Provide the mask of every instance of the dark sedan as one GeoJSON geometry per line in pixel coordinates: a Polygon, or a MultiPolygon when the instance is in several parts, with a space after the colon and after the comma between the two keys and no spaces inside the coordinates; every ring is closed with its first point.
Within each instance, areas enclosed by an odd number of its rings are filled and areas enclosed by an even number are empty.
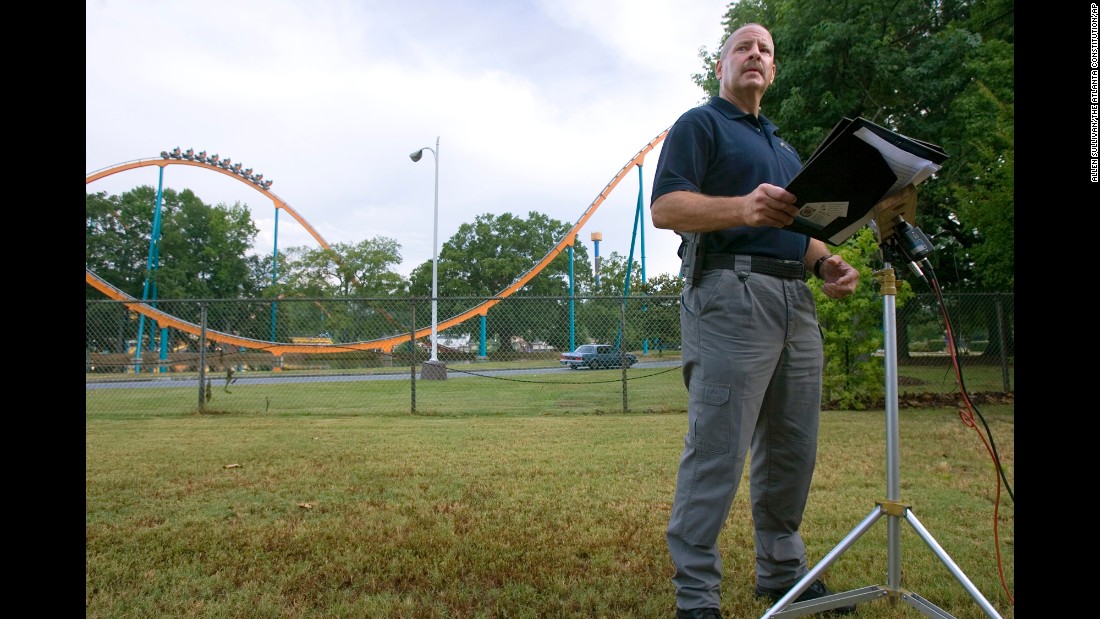
{"type": "Polygon", "coordinates": [[[587,344],[579,346],[576,350],[562,354],[560,360],[561,365],[567,365],[572,369],[585,368],[596,369],[630,367],[638,361],[637,356],[629,353],[624,353],[612,345],[587,344]]]}

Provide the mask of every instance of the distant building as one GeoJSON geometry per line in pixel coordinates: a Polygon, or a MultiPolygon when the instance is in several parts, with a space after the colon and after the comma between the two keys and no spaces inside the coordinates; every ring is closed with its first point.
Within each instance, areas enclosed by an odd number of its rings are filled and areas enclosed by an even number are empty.
{"type": "Polygon", "coordinates": [[[542,352],[555,350],[555,348],[544,342],[538,341],[528,342],[520,336],[514,336],[512,339],[513,350],[523,352],[542,352]]]}
{"type": "Polygon", "coordinates": [[[467,334],[460,337],[447,337],[437,336],[437,342],[439,346],[462,352],[471,352],[470,343],[471,336],[467,334]]]}

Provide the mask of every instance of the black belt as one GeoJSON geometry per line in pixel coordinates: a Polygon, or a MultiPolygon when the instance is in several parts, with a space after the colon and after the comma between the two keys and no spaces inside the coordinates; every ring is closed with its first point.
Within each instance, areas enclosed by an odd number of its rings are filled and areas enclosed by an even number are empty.
{"type": "MultiPolygon", "coordinates": [[[[756,273],[791,279],[805,279],[805,266],[801,261],[783,260],[761,256],[752,255],[747,256],[750,260],[750,271],[756,273]]],[[[736,256],[729,254],[707,254],[704,259],[703,270],[714,269],[721,269],[736,270],[736,256]]]]}

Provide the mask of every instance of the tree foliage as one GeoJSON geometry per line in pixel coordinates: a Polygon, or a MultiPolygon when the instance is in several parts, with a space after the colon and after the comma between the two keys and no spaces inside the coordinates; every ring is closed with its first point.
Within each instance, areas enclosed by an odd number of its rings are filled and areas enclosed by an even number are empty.
{"type": "MultiPolygon", "coordinates": [[[[133,297],[140,298],[236,298],[256,296],[265,283],[257,278],[261,259],[247,254],[258,231],[243,204],[208,206],[189,189],[178,193],[170,188],[163,191],[160,210],[159,235],[156,243],[151,245],[156,214],[156,191],[150,186],[140,186],[120,195],[108,195],[104,192],[86,194],[86,266],[99,276],[133,297]]],[[[86,290],[87,298],[99,298],[101,294],[89,286],[86,290]]]]}
{"type": "MultiPolygon", "coordinates": [[[[468,300],[495,296],[504,291],[546,257],[572,226],[537,212],[530,212],[526,219],[507,212],[501,215],[485,214],[476,216],[473,223],[462,224],[456,232],[440,249],[437,267],[437,290],[439,299],[450,299],[447,303],[441,302],[438,311],[441,319],[455,315],[468,308],[468,300]]],[[[559,347],[567,340],[560,327],[568,310],[563,303],[558,314],[521,312],[516,304],[499,304],[488,315],[492,336],[500,341],[503,348],[510,348],[513,341],[534,342],[539,340],[559,347]]],[[[570,254],[575,282],[590,282],[591,265],[584,245],[577,244],[553,258],[540,273],[512,296],[569,296],[570,254]]],[[[431,297],[432,263],[428,261],[415,268],[411,274],[409,290],[412,295],[431,297]]],[[[477,325],[471,324],[463,328],[449,330],[450,335],[476,334],[477,325]]]]}
{"type": "Polygon", "coordinates": [[[190,190],[186,189],[179,194],[180,207],[167,209],[162,230],[161,252],[164,259],[153,276],[158,285],[160,298],[204,298],[225,299],[255,297],[263,283],[250,279],[255,271],[252,266],[259,259],[249,252],[257,232],[246,206],[238,202],[231,206],[224,205],[212,206],[206,205],[190,190]]]}
{"type": "MultiPolygon", "coordinates": [[[[153,225],[154,203],[148,198],[149,188],[139,188],[121,195],[108,196],[106,192],[86,193],[86,266],[99,276],[133,297],[141,298],[149,255],[150,238],[153,225]]],[[[101,298],[102,294],[90,286],[86,286],[86,297],[90,299],[101,298]]]]}
{"type": "MultiPolygon", "coordinates": [[[[504,290],[540,262],[565,235],[572,226],[532,210],[525,219],[507,212],[501,215],[485,214],[475,216],[474,222],[462,224],[451,238],[441,246],[438,258],[438,296],[493,296],[504,290]]],[[[518,292],[524,295],[562,295],[568,293],[569,262],[567,252],[563,251],[536,277],[518,292]]],[[[432,263],[428,261],[415,268],[410,275],[410,293],[420,295],[430,295],[432,263]]],[[[579,244],[573,246],[574,273],[591,273],[586,248],[579,244]]]]}
{"type": "Polygon", "coordinates": [[[618,296],[635,295],[644,291],[640,265],[636,260],[629,263],[629,279],[627,257],[614,251],[609,254],[601,257],[600,274],[600,280],[598,285],[593,281],[590,287],[591,295],[618,296]]]}
{"type": "MultiPolygon", "coordinates": [[[[975,286],[997,290],[1014,289],[1014,110],[1011,93],[988,85],[1010,81],[1013,67],[1012,47],[998,40],[983,48],[982,68],[988,79],[981,79],[957,100],[956,107],[960,129],[967,138],[965,166],[958,174],[958,181],[949,184],[958,224],[944,229],[939,245],[959,253],[971,273],[975,286]]],[[[940,265],[952,264],[940,259],[940,265]]]]}
{"type": "Polygon", "coordinates": [[[404,279],[394,268],[401,263],[400,245],[396,240],[385,237],[376,237],[355,243],[333,243],[328,248],[294,247],[286,249],[287,257],[280,286],[280,293],[289,296],[322,297],[378,297],[407,294],[407,285],[404,279]]]}
{"type": "MultiPolygon", "coordinates": [[[[826,363],[823,375],[823,400],[841,408],[860,410],[882,397],[884,390],[884,364],[874,353],[883,348],[884,335],[879,317],[883,314],[883,286],[887,273],[882,271],[883,265],[875,234],[866,226],[836,252],[860,272],[860,281],[855,293],[840,300],[831,299],[823,293],[818,279],[810,279],[824,340],[824,355],[826,363]]],[[[913,295],[912,287],[901,277],[902,273],[894,268],[895,289],[894,298],[896,308],[904,305],[913,295]]]]}

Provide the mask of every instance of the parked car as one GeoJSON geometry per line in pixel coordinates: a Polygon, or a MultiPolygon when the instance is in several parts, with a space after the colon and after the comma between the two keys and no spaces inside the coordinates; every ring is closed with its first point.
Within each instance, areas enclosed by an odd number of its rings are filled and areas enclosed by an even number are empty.
{"type": "Polygon", "coordinates": [[[585,367],[592,369],[613,368],[622,368],[624,363],[629,368],[637,362],[637,356],[629,353],[623,353],[615,346],[603,344],[587,344],[579,346],[575,351],[562,353],[560,360],[561,365],[568,365],[572,370],[585,367]]]}

